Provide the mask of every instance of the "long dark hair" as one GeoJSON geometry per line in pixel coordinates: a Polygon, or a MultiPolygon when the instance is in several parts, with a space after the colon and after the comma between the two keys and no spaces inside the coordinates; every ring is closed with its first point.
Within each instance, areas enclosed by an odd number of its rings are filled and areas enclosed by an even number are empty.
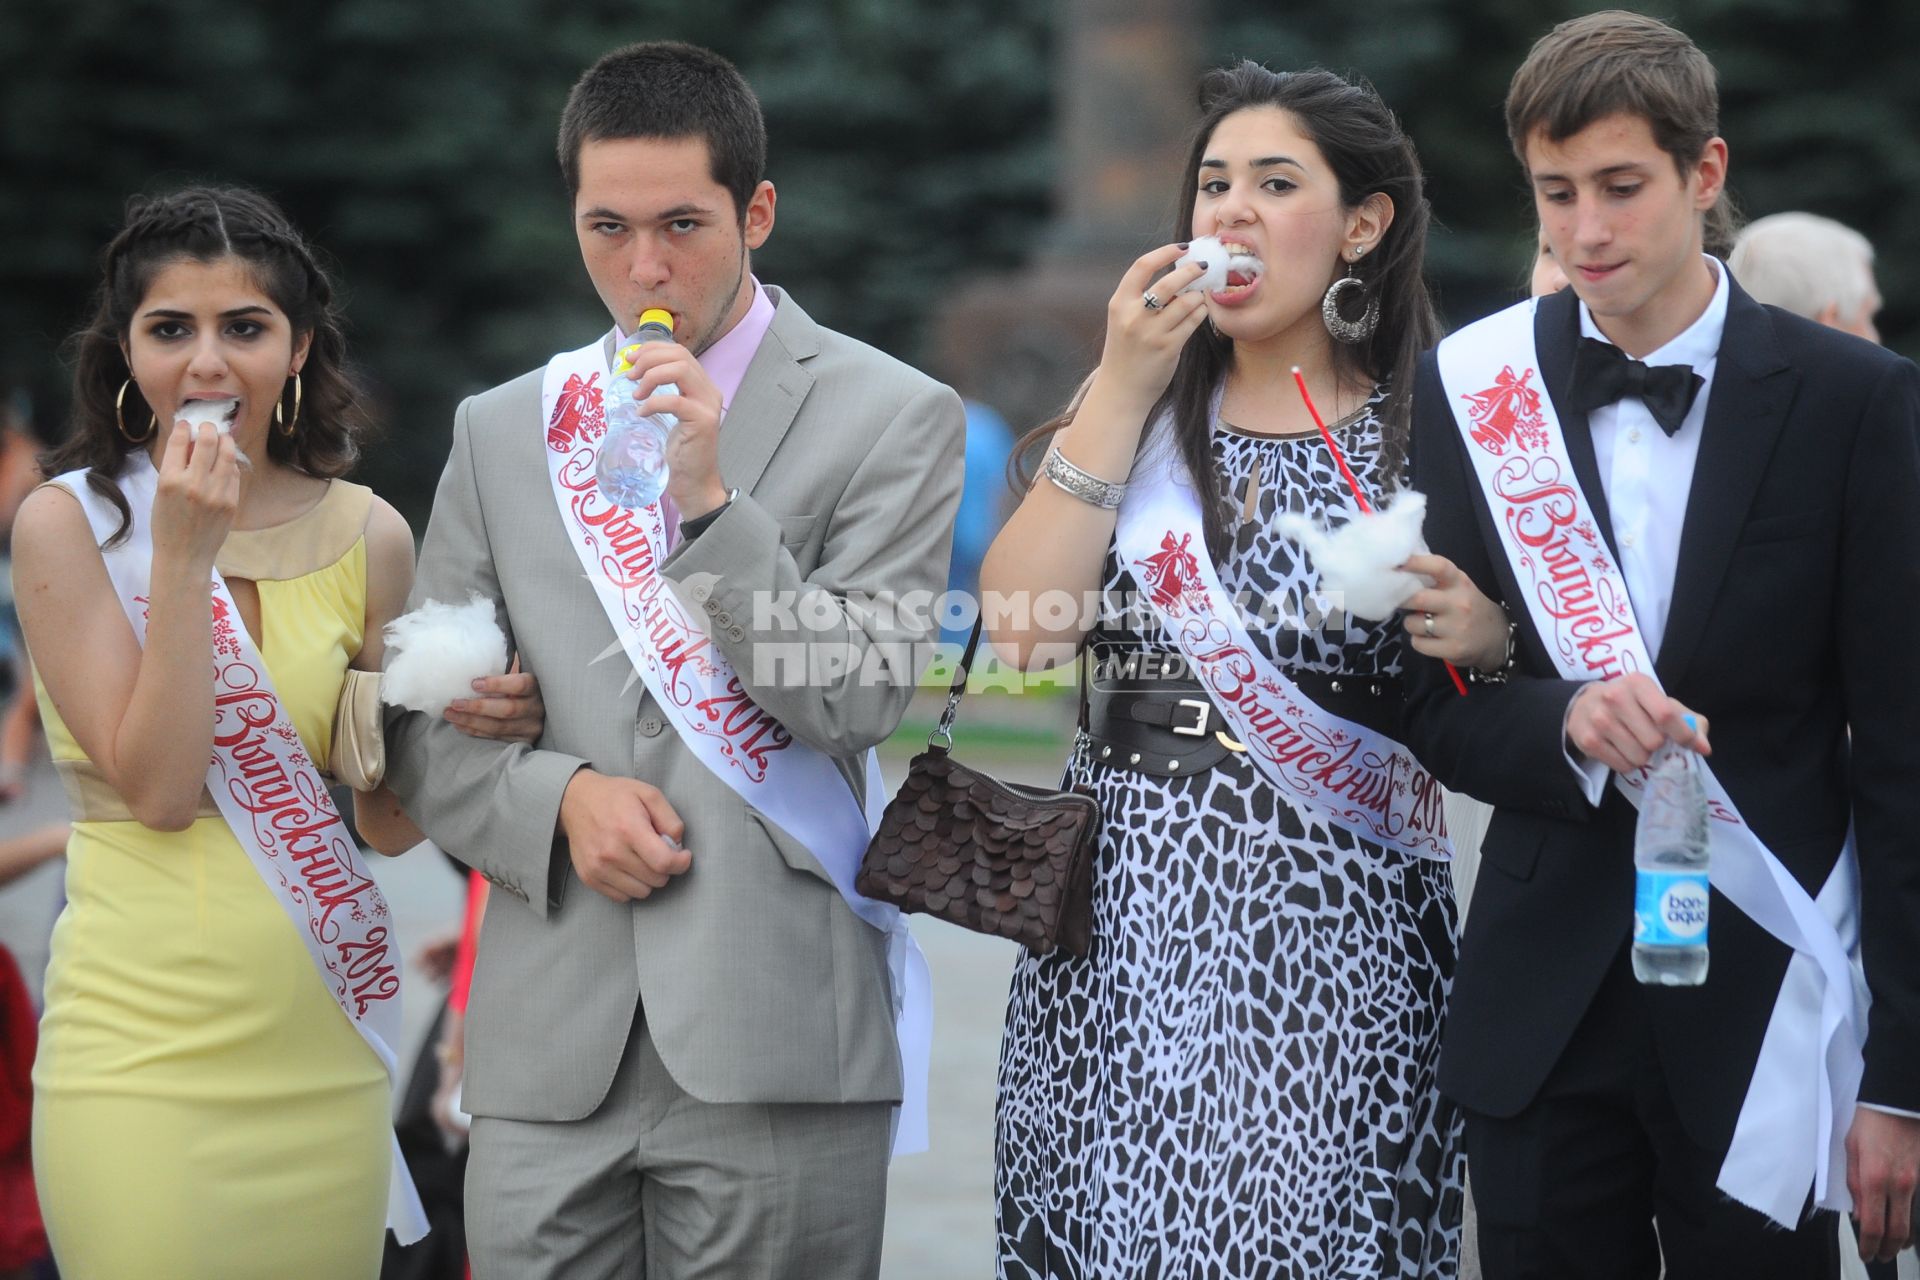
{"type": "Polygon", "coordinates": [[[123,518],[114,540],[125,536],[131,514],[116,480],[129,454],[147,448],[150,440],[130,440],[120,428],[121,415],[137,434],[154,412],[130,377],[124,350],[134,314],[161,268],[184,259],[210,263],[231,256],[245,263],[255,282],[287,316],[296,338],[311,333],[312,341],[303,367],[300,407],[293,437],[270,429],[267,450],[272,459],[323,479],[347,474],[370,430],[363,402],[346,362],[344,337],[331,280],[310,246],[271,199],[251,189],[229,186],[204,186],[128,201],[123,227],[104,251],[92,318],[67,344],[74,371],[71,428],[65,441],[42,459],[42,471],[49,476],[85,467],[89,486],[113,503],[123,518]]]}
{"type": "MultiPolygon", "coordinates": [[[[1335,370],[1343,381],[1362,378],[1389,387],[1381,412],[1384,436],[1381,474],[1396,478],[1405,459],[1413,373],[1419,354],[1439,341],[1439,325],[1424,278],[1424,254],[1430,218],[1423,174],[1412,143],[1370,83],[1348,81],[1328,71],[1274,72],[1250,60],[1206,72],[1198,87],[1199,117],[1187,155],[1173,223],[1177,242],[1192,239],[1192,212],[1200,165],[1215,129],[1229,115],[1248,108],[1277,107],[1291,114],[1303,134],[1320,149],[1338,180],[1342,205],[1351,210],[1377,192],[1391,198],[1395,216],[1378,245],[1357,268],[1369,299],[1379,299],[1379,324],[1369,339],[1356,344],[1331,343],[1335,370]]],[[[1212,400],[1231,364],[1232,342],[1203,324],[1185,344],[1168,388],[1152,413],[1172,412],[1175,445],[1195,483],[1209,549],[1217,558],[1227,545],[1227,500],[1211,454],[1212,400]]],[[[1041,440],[1070,423],[1075,409],[1026,434],[1014,452],[1016,464],[1041,440]]]]}

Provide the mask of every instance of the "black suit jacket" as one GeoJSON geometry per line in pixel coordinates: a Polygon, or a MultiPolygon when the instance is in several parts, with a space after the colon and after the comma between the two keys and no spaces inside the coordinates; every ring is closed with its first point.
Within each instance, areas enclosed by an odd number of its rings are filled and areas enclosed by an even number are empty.
{"type": "MultiPolygon", "coordinates": [[[[1853,815],[1861,863],[1864,961],[1873,997],[1862,1100],[1920,1112],[1920,682],[1910,656],[1920,637],[1920,373],[1910,361],[1752,300],[1734,283],[1685,517],[1672,604],[1655,671],[1668,693],[1709,718],[1715,772],[1752,828],[1812,894],[1826,881],[1853,815]]],[[[1419,367],[1413,414],[1413,483],[1428,496],[1427,538],[1518,622],[1518,670],[1511,682],[1458,696],[1438,663],[1411,655],[1408,743],[1445,784],[1495,805],[1454,984],[1440,1074],[1442,1090],[1475,1111],[1509,1117],[1530,1103],[1631,933],[1633,809],[1610,785],[1599,807],[1589,804],[1563,754],[1564,714],[1577,685],[1560,679],[1521,602],[1430,352],[1419,367]]],[[[1727,1147],[1790,953],[1715,893],[1707,983],[1695,989],[1645,988],[1665,1077],[1695,1139],[1717,1151],[1727,1147]]],[[[1542,378],[1563,426],[1574,468],[1611,546],[1613,534],[1585,416],[1566,397],[1579,313],[1571,289],[1540,302],[1535,329],[1542,378]]]]}

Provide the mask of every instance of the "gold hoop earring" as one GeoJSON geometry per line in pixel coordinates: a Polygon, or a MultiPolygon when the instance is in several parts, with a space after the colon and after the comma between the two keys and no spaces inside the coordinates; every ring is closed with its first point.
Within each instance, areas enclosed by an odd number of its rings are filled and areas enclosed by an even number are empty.
{"type": "Polygon", "coordinates": [[[116,396],[115,404],[116,422],[122,436],[131,443],[137,445],[151,440],[157,431],[157,414],[150,414],[150,424],[145,434],[137,437],[128,432],[124,422],[123,409],[124,396],[127,389],[134,381],[129,377],[123,383],[116,396]]]}
{"type": "Polygon", "coordinates": [[[290,375],[293,385],[294,401],[291,417],[282,425],[282,406],[284,402],[284,393],[276,403],[274,414],[274,420],[284,437],[291,438],[295,435],[301,406],[302,387],[300,374],[296,371],[290,375]]]}

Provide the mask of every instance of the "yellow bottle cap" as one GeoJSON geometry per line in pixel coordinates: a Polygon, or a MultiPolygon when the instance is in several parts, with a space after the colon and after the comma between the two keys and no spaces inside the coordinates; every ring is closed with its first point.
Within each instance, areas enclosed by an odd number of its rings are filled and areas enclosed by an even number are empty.
{"type": "MultiPolygon", "coordinates": [[[[650,308],[641,313],[635,332],[651,323],[665,329],[670,336],[673,331],[673,318],[669,312],[658,308],[650,308]]],[[[617,360],[613,370],[616,375],[625,373],[633,367],[632,361],[639,348],[638,343],[631,343],[617,353],[617,360]]]]}

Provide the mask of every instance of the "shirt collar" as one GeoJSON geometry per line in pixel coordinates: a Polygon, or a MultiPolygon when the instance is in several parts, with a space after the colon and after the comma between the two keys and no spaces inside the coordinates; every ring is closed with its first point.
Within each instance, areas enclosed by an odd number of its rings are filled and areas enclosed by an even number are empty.
{"type": "MultiPolygon", "coordinates": [[[[753,357],[770,328],[776,313],[776,304],[756,277],[750,277],[753,287],[753,299],[747,311],[738,322],[697,357],[698,362],[721,393],[724,410],[730,408],[753,357]]],[[[617,352],[628,342],[631,336],[615,325],[612,350],[617,352]]]]}
{"type": "Polygon", "coordinates": [[[724,408],[730,408],[754,356],[771,326],[776,309],[772,299],[756,278],[751,277],[753,287],[753,301],[741,319],[699,356],[699,363],[722,394],[724,408]]]}
{"type": "MultiPolygon", "coordinates": [[[[1659,348],[1645,356],[1643,362],[1649,366],[1685,364],[1700,369],[1715,362],[1724,331],[1729,301],[1729,273],[1724,264],[1710,255],[1704,255],[1716,274],[1715,292],[1701,315],[1687,328],[1659,348]]],[[[1579,302],[1580,329],[1583,335],[1615,346],[1598,327],[1584,302],[1579,302]]]]}

